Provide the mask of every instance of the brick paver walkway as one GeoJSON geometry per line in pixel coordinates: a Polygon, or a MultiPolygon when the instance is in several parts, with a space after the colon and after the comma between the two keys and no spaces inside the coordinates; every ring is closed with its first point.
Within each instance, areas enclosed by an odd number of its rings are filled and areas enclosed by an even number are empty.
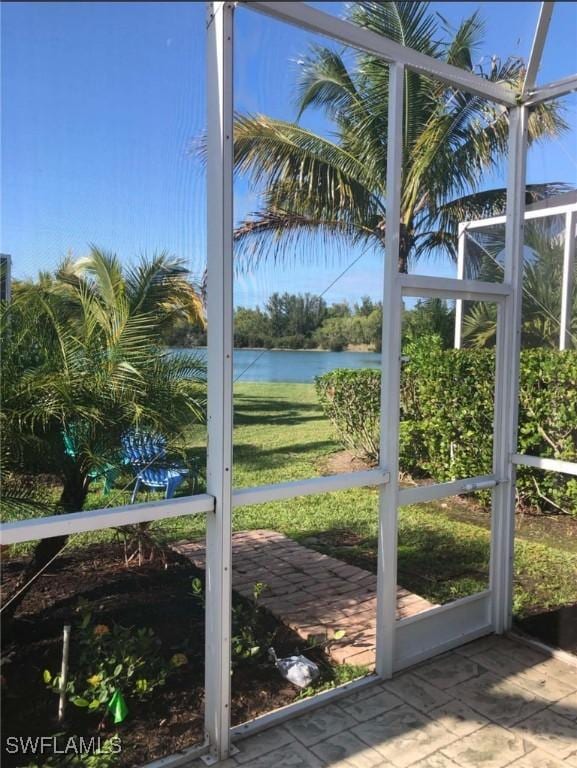
{"type": "MultiPolygon", "coordinates": [[[[322,642],[329,640],[327,651],[336,662],[374,666],[375,657],[376,615],[376,576],[369,572],[308,548],[277,532],[270,530],[253,530],[233,534],[233,589],[244,596],[251,598],[255,582],[264,582],[267,586],[260,600],[261,604],[305,639],[313,637],[322,642]],[[345,631],[345,635],[337,640],[333,639],[335,632],[345,631]]],[[[397,605],[397,617],[406,617],[430,608],[431,603],[399,586],[397,605]]],[[[203,542],[180,542],[173,547],[203,569],[205,564],[205,547],[203,542]]]]}

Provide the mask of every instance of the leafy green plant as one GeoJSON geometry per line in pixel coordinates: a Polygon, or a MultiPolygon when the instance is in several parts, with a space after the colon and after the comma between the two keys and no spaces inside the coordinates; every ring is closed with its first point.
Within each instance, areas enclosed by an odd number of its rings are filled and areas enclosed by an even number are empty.
{"type": "MultiPolygon", "coordinates": [[[[260,627],[261,609],[259,602],[260,596],[266,587],[266,583],[256,582],[253,587],[251,600],[244,600],[234,599],[232,609],[232,628],[231,653],[233,665],[244,664],[260,660],[267,652],[272,640],[270,633],[263,633],[260,627]]],[[[205,607],[204,585],[201,579],[195,578],[192,582],[192,595],[205,607]]]]}
{"type": "Polygon", "coordinates": [[[380,399],[380,371],[373,369],[337,369],[315,378],[316,392],[324,412],[336,429],[339,440],[356,455],[371,462],[376,462],[378,458],[380,399]]]}
{"type": "MultiPolygon", "coordinates": [[[[424,337],[406,345],[401,379],[400,469],[411,476],[431,477],[440,482],[492,473],[495,363],[494,349],[443,349],[441,340],[437,336],[424,337]]],[[[521,353],[519,409],[519,452],[570,461],[577,461],[577,352],[545,349],[528,349],[521,353]]],[[[316,378],[316,391],[325,414],[331,421],[343,446],[372,461],[378,459],[380,395],[380,370],[340,370],[316,378]]],[[[521,506],[577,515],[577,479],[556,473],[545,473],[529,467],[519,467],[517,473],[518,502],[521,506]]]]}
{"type": "MultiPolygon", "coordinates": [[[[2,472],[26,477],[46,473],[58,479],[61,490],[55,512],[74,513],[84,509],[94,477],[109,465],[118,466],[118,450],[122,433],[135,427],[163,433],[169,442],[181,434],[183,426],[205,421],[205,362],[197,355],[186,351],[172,356],[164,343],[164,334],[177,318],[199,319],[202,308],[200,293],[182,262],[165,254],[142,259],[132,267],[123,267],[119,257],[92,248],[89,257],[64,261],[55,274],[42,273],[34,282],[15,281],[11,302],[0,302],[0,343],[2,347],[1,420],[4,448],[1,454],[2,472]],[[74,438],[67,448],[65,437],[74,438]]],[[[3,613],[4,620],[13,615],[44,567],[56,557],[69,539],[64,535],[38,541],[21,580],[3,613]]],[[[14,514],[13,504],[0,511],[14,514]]]]}
{"type": "MultiPolygon", "coordinates": [[[[103,713],[117,689],[128,698],[146,700],[159,687],[165,684],[167,676],[187,659],[181,654],[175,654],[169,662],[165,661],[160,652],[161,643],[151,628],[125,627],[116,623],[109,625],[96,622],[89,606],[83,601],[79,606],[80,621],[73,634],[74,644],[79,651],[71,666],[71,673],[66,688],[67,698],[74,705],[91,713],[103,713]]],[[[43,673],[44,683],[55,692],[59,692],[61,681],[60,676],[54,676],[47,668],[43,673]]]]}
{"type": "Polygon", "coordinates": [[[444,350],[438,336],[430,336],[406,345],[404,351],[406,355],[401,378],[401,414],[402,430],[400,446],[400,466],[402,471],[431,477],[440,482],[459,478],[492,473],[493,396],[495,376],[494,352],[488,350],[444,350]]]}
{"type": "Polygon", "coordinates": [[[297,698],[302,699],[307,698],[323,691],[331,690],[337,687],[369,675],[371,670],[368,666],[348,664],[345,663],[333,666],[327,664],[321,665],[321,675],[315,682],[300,691],[297,698]]]}

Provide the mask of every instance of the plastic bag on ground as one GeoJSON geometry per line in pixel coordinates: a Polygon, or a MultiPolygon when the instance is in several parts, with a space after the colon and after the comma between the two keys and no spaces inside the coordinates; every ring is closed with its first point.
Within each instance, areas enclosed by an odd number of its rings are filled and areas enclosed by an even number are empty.
{"type": "Polygon", "coordinates": [[[295,686],[302,689],[310,685],[320,674],[319,667],[313,662],[302,655],[291,656],[282,659],[278,659],[273,648],[269,648],[269,655],[282,676],[295,686]]]}

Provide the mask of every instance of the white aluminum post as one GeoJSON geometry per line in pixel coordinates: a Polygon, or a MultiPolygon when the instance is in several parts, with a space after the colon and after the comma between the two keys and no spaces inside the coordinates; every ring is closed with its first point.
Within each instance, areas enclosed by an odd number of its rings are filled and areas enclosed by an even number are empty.
{"type": "Polygon", "coordinates": [[[575,266],[576,234],[577,212],[573,210],[566,213],[565,222],[565,236],[562,281],[562,296],[560,326],[560,338],[559,347],[561,351],[571,347],[571,325],[573,305],[573,283],[575,266]]]}
{"type": "Polygon", "coordinates": [[[502,633],[510,628],[512,621],[512,604],[515,504],[515,469],[511,457],[516,454],[522,297],[527,131],[527,108],[520,106],[510,110],[509,117],[508,173],[507,188],[504,279],[511,289],[498,313],[494,429],[493,472],[500,482],[493,492],[491,571],[491,586],[493,597],[493,624],[496,633],[502,633]]]}
{"type": "Polygon", "coordinates": [[[207,235],[208,399],[207,492],[215,498],[215,510],[207,515],[206,606],[205,729],[210,751],[209,756],[213,761],[227,759],[230,749],[231,566],[233,392],[232,384],[233,290],[233,55],[233,2],[208,2],[207,7],[207,235]]]}
{"type": "MultiPolygon", "coordinates": [[[[457,279],[463,280],[465,275],[465,251],[466,225],[460,222],[458,230],[457,265],[457,279]]],[[[455,306],[455,320],[454,343],[454,348],[460,349],[462,345],[462,331],[463,309],[463,299],[456,299],[455,306]]]]}
{"type": "Polygon", "coordinates": [[[403,114],[405,70],[403,64],[390,64],[389,72],[388,135],[386,191],[387,196],[381,368],[380,466],[390,471],[389,483],[381,487],[379,497],[379,528],[377,602],[376,672],[384,678],[392,677],[395,645],[397,589],[397,524],[399,445],[401,343],[401,289],[398,277],[398,259],[400,243],[400,211],[403,151],[403,114]]]}

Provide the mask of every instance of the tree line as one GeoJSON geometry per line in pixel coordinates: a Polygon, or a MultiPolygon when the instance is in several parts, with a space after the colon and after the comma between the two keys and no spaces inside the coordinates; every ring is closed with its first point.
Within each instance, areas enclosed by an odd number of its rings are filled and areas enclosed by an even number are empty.
{"type": "MultiPolygon", "coordinates": [[[[367,296],[363,297],[359,303],[351,304],[345,301],[329,305],[321,296],[309,293],[295,294],[286,292],[272,294],[263,306],[253,308],[238,306],[234,313],[234,345],[238,348],[323,349],[338,351],[358,345],[379,351],[381,345],[382,303],[374,301],[367,296]]],[[[206,328],[181,322],[171,332],[167,340],[169,345],[186,347],[206,345],[206,328]]]]}
{"type": "MultiPolygon", "coordinates": [[[[328,304],[321,296],[309,293],[295,294],[285,292],[272,294],[262,308],[236,307],[234,314],[234,344],[236,348],[317,349],[340,351],[352,348],[362,348],[377,352],[381,351],[382,319],[382,303],[365,296],[357,303],[352,304],[346,301],[328,304]]],[[[439,336],[444,347],[449,348],[453,344],[454,310],[447,303],[438,299],[430,299],[417,303],[413,308],[403,310],[403,336],[408,340],[432,333],[439,336]]],[[[191,347],[206,345],[206,328],[182,323],[171,330],[167,343],[171,346],[191,347]]]]}
{"type": "Polygon", "coordinates": [[[234,337],[236,347],[252,347],[302,349],[320,348],[339,352],[353,345],[363,345],[376,350],[381,348],[382,304],[364,296],[360,303],[350,305],[347,301],[328,305],[322,297],[307,293],[303,294],[273,293],[262,309],[239,307],[235,310],[234,337]]]}

